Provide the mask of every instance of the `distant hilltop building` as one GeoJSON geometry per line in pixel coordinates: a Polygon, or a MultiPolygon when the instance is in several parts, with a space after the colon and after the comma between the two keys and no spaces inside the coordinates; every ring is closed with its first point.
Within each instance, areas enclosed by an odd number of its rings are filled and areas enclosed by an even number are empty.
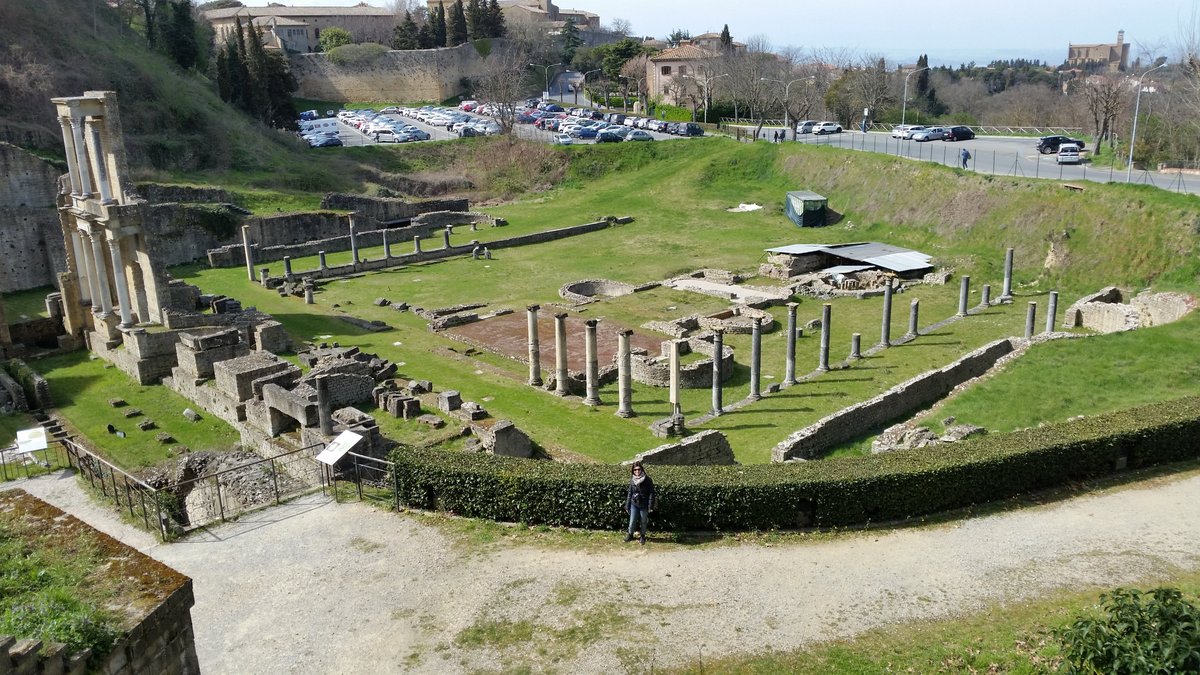
{"type": "Polygon", "coordinates": [[[1069,44],[1067,60],[1067,65],[1080,67],[1092,64],[1103,64],[1110,72],[1125,71],[1127,67],[1130,49],[1130,45],[1124,41],[1124,31],[1120,30],[1117,34],[1116,44],[1069,44]]]}
{"type": "MultiPolygon", "coordinates": [[[[550,32],[562,28],[568,20],[573,20],[575,25],[581,30],[601,31],[600,17],[596,14],[580,10],[558,8],[552,0],[498,0],[506,23],[543,24],[550,32]]],[[[442,5],[448,14],[454,0],[428,0],[429,11],[433,12],[438,5],[442,5]]]]}
{"type": "Polygon", "coordinates": [[[397,18],[393,11],[361,4],[351,7],[288,7],[282,6],[242,7],[208,10],[204,12],[205,18],[212,24],[218,44],[223,43],[227,36],[233,33],[238,18],[244,26],[251,23],[261,30],[265,46],[293,53],[305,53],[317,51],[321,31],[330,27],[342,28],[350,32],[355,42],[370,42],[389,43],[397,18]]]}

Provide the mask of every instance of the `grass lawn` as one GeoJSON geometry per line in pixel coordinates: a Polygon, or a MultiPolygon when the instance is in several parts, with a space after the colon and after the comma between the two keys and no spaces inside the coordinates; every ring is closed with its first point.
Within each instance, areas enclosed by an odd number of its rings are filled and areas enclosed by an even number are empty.
{"type": "Polygon", "coordinates": [[[57,410],[109,460],[130,471],[153,466],[173,456],[173,448],[181,443],[194,451],[223,451],[237,448],[239,440],[238,434],[222,420],[201,411],[202,419],[191,423],[181,414],[185,408],[197,406],[162,386],[142,386],[118,369],[83,351],[31,361],[31,365],[47,378],[57,410]],[[137,423],[145,419],[153,420],[158,428],[145,431],[138,430],[137,423]],[[164,444],[156,440],[156,435],[164,431],[176,439],[176,443],[164,444]],[[109,398],[123,398],[129,405],[114,409],[108,402],[109,398]],[[125,418],[125,411],[137,408],[144,413],[139,417],[125,418]],[[107,432],[108,424],[125,433],[125,439],[107,432]]]}
{"type": "Polygon", "coordinates": [[[4,308],[7,320],[9,324],[40,318],[45,318],[49,316],[45,304],[46,295],[57,290],[49,285],[22,291],[4,293],[3,298],[4,308]]]}

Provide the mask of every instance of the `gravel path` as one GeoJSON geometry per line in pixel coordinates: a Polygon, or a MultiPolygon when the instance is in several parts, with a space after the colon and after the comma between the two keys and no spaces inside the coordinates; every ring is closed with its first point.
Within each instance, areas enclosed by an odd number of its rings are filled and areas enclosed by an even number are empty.
{"type": "Polygon", "coordinates": [[[313,673],[456,672],[529,666],[536,672],[638,672],[717,654],[791,649],[901,621],[942,618],[987,607],[989,603],[1035,597],[1054,589],[1153,582],[1174,570],[1200,568],[1200,470],[1062,502],[932,527],[855,533],[800,543],[748,544],[700,548],[652,542],[644,550],[634,544],[584,551],[519,544],[468,550],[433,526],[358,504],[333,504],[318,493],[168,545],[124,524],[88,498],[71,479],[49,476],[16,484],[194,578],[196,602],[192,612],[201,665],[206,673],[313,673]]]}

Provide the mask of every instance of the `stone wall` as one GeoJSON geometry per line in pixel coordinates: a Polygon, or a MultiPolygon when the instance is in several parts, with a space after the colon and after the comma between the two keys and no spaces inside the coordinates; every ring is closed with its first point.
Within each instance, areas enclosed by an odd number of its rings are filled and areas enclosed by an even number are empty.
{"type": "Polygon", "coordinates": [[[329,193],[322,198],[321,207],[326,209],[356,212],[366,222],[357,224],[359,230],[375,229],[388,225],[409,221],[423,214],[434,212],[466,212],[469,208],[469,201],[465,199],[446,199],[412,202],[397,198],[386,198],[340,193],[329,193]]]}
{"type": "Polygon", "coordinates": [[[485,450],[493,454],[516,457],[527,458],[531,457],[533,453],[533,445],[531,439],[512,422],[508,420],[498,420],[490,424],[471,423],[472,431],[480,440],[485,450]]]}
{"type": "Polygon", "coordinates": [[[832,414],[805,428],[793,433],[775,447],[772,461],[780,462],[796,459],[810,459],[818,456],[827,449],[850,440],[899,418],[910,415],[947,395],[955,386],[984,373],[994,366],[999,359],[1014,350],[1013,340],[1006,338],[985,345],[943,368],[927,372],[898,385],[875,397],[832,414]]]}
{"type": "Polygon", "coordinates": [[[49,348],[54,348],[58,345],[57,337],[65,334],[62,318],[40,318],[29,321],[23,321],[9,326],[10,334],[12,343],[49,348]]]}
{"type": "MultiPolygon", "coordinates": [[[[680,388],[711,388],[713,366],[712,359],[714,348],[710,334],[686,339],[681,347],[681,355],[696,352],[706,354],[709,358],[680,365],[680,388]]],[[[635,351],[631,356],[631,376],[634,381],[651,386],[662,387],[670,387],[669,342],[663,342],[661,355],[640,354],[635,351]]],[[[722,344],[721,381],[725,382],[732,376],[734,365],[734,350],[727,344],[722,344]]]]}
{"type": "Polygon", "coordinates": [[[0,141],[0,252],[0,292],[20,291],[55,284],[57,273],[65,271],[65,250],[56,203],[59,186],[58,180],[63,171],[15,146],[0,141]]]}
{"type": "Polygon", "coordinates": [[[172,203],[229,203],[233,201],[232,196],[226,190],[218,188],[205,188],[175,185],[166,185],[154,183],[139,183],[135,186],[138,196],[153,204],[172,203]]]}
{"type": "Polygon", "coordinates": [[[637,455],[630,461],[640,461],[646,464],[677,465],[736,465],[732,449],[726,437],[718,430],[707,430],[688,437],[678,443],[663,445],[637,455]]]}
{"type": "Polygon", "coordinates": [[[473,43],[468,43],[457,47],[420,50],[388,51],[369,63],[339,66],[322,53],[292,55],[289,60],[291,71],[300,85],[296,95],[305,98],[333,101],[439,102],[463,93],[463,78],[481,75],[489,63],[500,58],[500,51],[506,48],[505,40],[491,40],[491,55],[482,58],[473,43]]]}

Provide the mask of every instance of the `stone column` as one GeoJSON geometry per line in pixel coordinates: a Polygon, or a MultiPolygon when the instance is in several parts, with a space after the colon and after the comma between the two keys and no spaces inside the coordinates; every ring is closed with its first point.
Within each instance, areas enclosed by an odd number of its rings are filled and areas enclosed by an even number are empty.
{"type": "Polygon", "coordinates": [[[1001,301],[1010,300],[1012,295],[1012,276],[1014,249],[1008,248],[1005,255],[1004,270],[1004,276],[1003,289],[1001,297],[1001,301]]]}
{"type": "Polygon", "coordinates": [[[94,257],[94,250],[91,244],[91,238],[89,232],[80,232],[82,256],[84,263],[85,282],[91,298],[91,309],[98,314],[101,310],[101,293],[96,264],[94,257]]]}
{"type": "Polygon", "coordinates": [[[133,326],[130,297],[121,250],[120,240],[116,238],[114,234],[110,232],[109,248],[113,266],[113,274],[116,287],[119,305],[118,309],[120,316],[119,328],[128,328],[133,326]]]}
{"type": "Polygon", "coordinates": [[[269,268],[264,267],[260,269],[260,277],[259,282],[264,288],[268,286],[269,276],[269,268]]]}
{"type": "MultiPolygon", "coordinates": [[[[112,311],[111,290],[109,284],[106,265],[104,260],[102,234],[95,232],[90,235],[92,250],[93,271],[97,278],[95,288],[99,289],[99,295],[102,315],[110,315],[112,311]]],[[[95,301],[92,308],[95,309],[95,301]]]]}
{"type": "Polygon", "coordinates": [[[585,352],[586,364],[585,368],[586,388],[586,393],[583,403],[590,406],[595,406],[601,403],[598,392],[598,365],[597,342],[597,328],[598,320],[590,319],[585,322],[585,352]]]}
{"type": "Polygon", "coordinates": [[[315,304],[314,292],[313,287],[309,286],[304,288],[304,299],[306,304],[315,304]]]}
{"type": "Polygon", "coordinates": [[[316,378],[317,401],[320,431],[327,436],[332,436],[334,431],[333,427],[331,406],[329,398],[327,375],[321,375],[316,378]]]}
{"type": "Polygon", "coordinates": [[[981,307],[986,307],[990,306],[991,302],[991,286],[986,284],[983,287],[981,297],[981,307]]]}
{"type": "Polygon", "coordinates": [[[556,381],[555,393],[560,396],[568,396],[568,380],[569,376],[568,361],[566,323],[567,313],[559,313],[555,315],[556,381]]]}
{"type": "MultiPolygon", "coordinates": [[[[70,118],[60,116],[59,121],[64,141],[65,155],[68,159],[72,157],[76,156],[74,145],[74,137],[71,128],[70,118]]],[[[69,167],[69,176],[71,184],[71,195],[79,197],[82,190],[77,168],[73,162],[68,161],[69,167]]]]}
{"type": "Polygon", "coordinates": [[[963,317],[967,316],[970,281],[970,276],[962,276],[961,281],[959,299],[958,316],[963,317]]]}
{"type": "Polygon", "coordinates": [[[450,249],[451,247],[450,239],[452,232],[451,228],[448,227],[442,231],[443,237],[444,249],[450,249]]]}
{"type": "Polygon", "coordinates": [[[285,277],[290,279],[293,275],[291,256],[283,256],[283,258],[285,277]]]}
{"type": "Polygon", "coordinates": [[[671,340],[669,348],[669,371],[670,377],[669,400],[671,408],[671,414],[672,420],[682,416],[680,398],[680,340],[671,340]]]}
{"type": "Polygon", "coordinates": [[[414,235],[413,239],[414,243],[414,253],[418,254],[422,252],[421,243],[421,235],[414,235]]]}
{"type": "Polygon", "coordinates": [[[784,385],[792,385],[796,383],[795,365],[797,308],[799,303],[787,303],[788,311],[786,345],[786,359],[784,385]]]}
{"type": "Polygon", "coordinates": [[[93,196],[91,177],[83,132],[83,119],[79,117],[72,117],[71,122],[73,142],[80,184],[79,196],[86,199],[93,196]]]}
{"type": "Polygon", "coordinates": [[[360,264],[360,257],[356,233],[356,225],[354,215],[348,216],[349,226],[349,233],[352,256],[352,260],[355,265],[360,264]]]}
{"type": "Polygon", "coordinates": [[[386,229],[382,229],[381,233],[384,251],[385,260],[392,258],[391,253],[390,242],[388,238],[388,234],[386,229]]]}
{"type": "Polygon", "coordinates": [[[90,264],[85,254],[85,250],[78,230],[72,227],[70,235],[73,255],[76,265],[76,279],[83,279],[79,285],[80,289],[80,299],[82,303],[90,303],[93,296],[91,291],[90,264]]]}
{"type": "Polygon", "coordinates": [[[627,418],[635,416],[632,406],[631,356],[630,338],[633,332],[632,330],[622,330],[617,333],[618,339],[618,382],[619,386],[618,397],[618,408],[616,415],[620,417],[627,418]]]}
{"type": "Polygon", "coordinates": [[[99,129],[95,120],[89,119],[85,122],[87,129],[91,159],[94,163],[95,176],[102,203],[108,205],[116,203],[112,196],[110,189],[105,158],[103,154],[99,129]]]}
{"type": "Polygon", "coordinates": [[[918,335],[919,327],[919,299],[913,299],[910,304],[910,313],[908,327],[908,331],[906,337],[910,338],[914,338],[918,335]]]}
{"type": "Polygon", "coordinates": [[[543,383],[541,375],[540,358],[540,348],[537,317],[539,305],[533,304],[527,307],[527,321],[529,368],[529,378],[528,382],[531,386],[540,387],[543,383]]]}
{"type": "Polygon", "coordinates": [[[818,369],[822,371],[829,371],[829,358],[831,323],[831,303],[824,303],[822,309],[821,336],[819,362],[818,369]]]}
{"type": "Polygon", "coordinates": [[[712,415],[721,415],[723,412],[722,397],[722,383],[721,372],[723,357],[723,329],[715,329],[713,343],[714,347],[713,352],[712,385],[712,415]]]}
{"type": "Polygon", "coordinates": [[[849,358],[853,360],[861,358],[861,334],[853,332],[851,342],[851,348],[849,358]]]}
{"type": "Polygon", "coordinates": [[[1045,331],[1048,332],[1053,332],[1056,319],[1058,295],[1058,291],[1051,291],[1049,295],[1045,331]]]}
{"type": "Polygon", "coordinates": [[[1031,300],[1028,304],[1024,337],[1028,339],[1032,338],[1034,331],[1034,326],[1036,319],[1036,311],[1037,303],[1031,300]]]}
{"type": "Polygon", "coordinates": [[[890,346],[890,329],[892,306],[892,299],[893,291],[891,279],[888,279],[884,290],[883,311],[882,316],[881,337],[880,346],[885,347],[890,346]]]}
{"type": "Polygon", "coordinates": [[[750,377],[750,392],[748,398],[755,401],[762,399],[761,392],[761,319],[755,316],[752,321],[750,377]]]}
{"type": "Polygon", "coordinates": [[[242,225],[242,237],[245,261],[249,281],[254,282],[256,279],[254,269],[254,261],[250,238],[250,225],[242,225]]]}
{"type": "Polygon", "coordinates": [[[327,265],[326,252],[324,251],[318,251],[319,263],[319,267],[321,270],[325,270],[329,267],[327,265]]]}

